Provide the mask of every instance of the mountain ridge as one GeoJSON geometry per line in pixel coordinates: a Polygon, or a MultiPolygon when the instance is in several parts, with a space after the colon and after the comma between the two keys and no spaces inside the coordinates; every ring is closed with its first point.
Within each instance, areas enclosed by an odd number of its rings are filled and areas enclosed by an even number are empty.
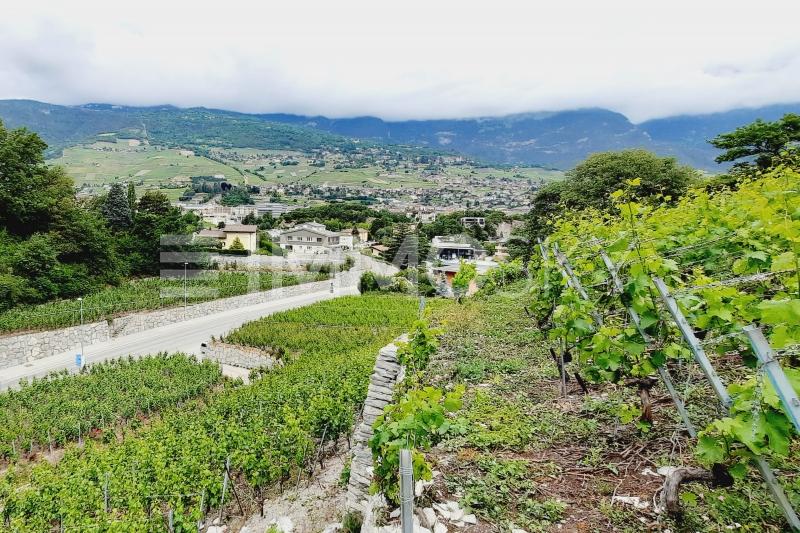
{"type": "Polygon", "coordinates": [[[781,104],[696,115],[687,114],[633,123],[622,113],[602,108],[587,108],[559,111],[520,113],[499,117],[390,121],[372,116],[338,118],[280,113],[255,114],[201,107],[181,108],[171,105],[139,107],[100,103],[66,106],[27,100],[0,100],[0,116],[10,127],[25,126],[40,133],[55,150],[83,141],[105,131],[131,130],[144,130],[166,142],[246,147],[302,150],[327,145],[344,146],[356,139],[381,143],[409,145],[441,151],[451,151],[489,162],[530,165],[563,169],[570,168],[592,152],[633,148],[644,148],[711,172],[725,171],[726,166],[716,164],[713,159],[720,153],[706,140],[757,119],[774,120],[788,112],[800,113],[800,103],[781,104]]]}

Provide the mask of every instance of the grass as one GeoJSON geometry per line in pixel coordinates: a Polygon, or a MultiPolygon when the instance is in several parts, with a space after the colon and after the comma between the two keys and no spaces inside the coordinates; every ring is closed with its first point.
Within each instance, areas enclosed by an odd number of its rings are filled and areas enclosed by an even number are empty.
{"type": "Polygon", "coordinates": [[[62,156],[51,162],[64,167],[68,175],[72,177],[78,186],[84,185],[96,187],[111,183],[133,181],[139,189],[155,189],[176,190],[178,197],[190,182],[189,177],[194,176],[223,174],[227,179],[237,183],[242,183],[242,176],[230,166],[196,155],[182,155],[177,149],[167,149],[147,145],[129,146],[126,140],[113,143],[97,143],[73,147],[65,149],[62,156]]]}
{"type": "MultiPolygon", "coordinates": [[[[631,424],[622,426],[617,416],[619,405],[636,402],[635,390],[611,384],[590,386],[585,396],[573,379],[569,384],[567,398],[561,395],[559,377],[542,335],[522,310],[529,303],[525,283],[518,283],[499,293],[470,299],[448,311],[439,350],[433,357],[424,381],[446,389],[462,383],[467,387],[462,415],[468,420],[468,433],[450,438],[426,454],[445,479],[434,488],[438,501],[457,499],[493,530],[507,531],[515,527],[531,531],[610,531],[670,530],[674,532],[743,530],[748,531],[781,531],[786,524],[756,472],[728,488],[715,488],[693,482],[682,486],[683,517],[675,518],[653,512],[652,499],[664,482],[660,476],[646,473],[662,466],[696,465],[690,440],[677,429],[677,418],[664,390],[654,388],[656,424],[645,434],[631,424]],[[650,504],[643,511],[611,500],[613,495],[637,496],[650,504]]],[[[800,448],[775,467],[794,506],[800,505],[800,479],[797,475],[800,448]]]]}

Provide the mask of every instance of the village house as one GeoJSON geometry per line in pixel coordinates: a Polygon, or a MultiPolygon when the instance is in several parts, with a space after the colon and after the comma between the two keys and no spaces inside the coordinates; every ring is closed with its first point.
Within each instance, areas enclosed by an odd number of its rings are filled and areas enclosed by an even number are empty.
{"type": "Polygon", "coordinates": [[[430,252],[431,256],[436,260],[447,261],[459,260],[463,259],[468,260],[473,260],[485,257],[486,251],[476,242],[467,238],[456,236],[434,236],[431,241],[430,252]]]}
{"type": "Polygon", "coordinates": [[[258,251],[257,225],[229,224],[222,228],[218,229],[204,229],[197,233],[197,237],[217,239],[222,245],[222,249],[230,249],[231,245],[238,239],[246,250],[253,254],[258,251]]]}
{"type": "Polygon", "coordinates": [[[341,234],[327,230],[323,224],[311,222],[298,225],[282,232],[280,236],[280,247],[288,251],[303,254],[328,254],[335,250],[342,249],[341,240],[341,234]]]}

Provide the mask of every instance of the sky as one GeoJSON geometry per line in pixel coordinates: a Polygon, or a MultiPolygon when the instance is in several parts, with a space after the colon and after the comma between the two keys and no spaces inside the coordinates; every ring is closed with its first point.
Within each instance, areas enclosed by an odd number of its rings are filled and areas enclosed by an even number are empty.
{"type": "Polygon", "coordinates": [[[97,102],[136,105],[203,106],[249,112],[279,112],[338,117],[372,115],[390,120],[470,117],[594,107],[617,110],[637,122],[651,118],[800,101],[800,0],[515,0],[401,0],[282,0],[278,1],[86,0],[8,0],[0,20],[0,98],[26,98],[61,104],[97,102]]]}

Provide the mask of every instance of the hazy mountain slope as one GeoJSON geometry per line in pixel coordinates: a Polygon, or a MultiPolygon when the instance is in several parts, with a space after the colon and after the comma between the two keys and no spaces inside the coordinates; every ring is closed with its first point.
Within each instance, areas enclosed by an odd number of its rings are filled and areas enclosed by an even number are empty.
{"type": "Polygon", "coordinates": [[[387,121],[374,117],[358,117],[341,119],[284,114],[254,115],[202,108],[181,109],[169,106],[143,108],[97,104],[82,106],[59,106],[23,100],[0,101],[0,117],[10,126],[26,126],[38,132],[56,149],[85,140],[103,132],[113,131],[132,136],[146,136],[154,142],[182,145],[205,145],[304,150],[326,146],[349,147],[355,138],[385,143],[405,144],[458,152],[492,162],[515,163],[567,169],[593,152],[638,147],[646,148],[661,154],[674,156],[684,163],[712,171],[725,170],[713,161],[719,152],[707,143],[708,139],[760,118],[772,121],[787,112],[800,113],[800,104],[777,105],[753,109],[740,109],[715,114],[677,116],[633,124],[622,114],[603,109],[586,109],[557,112],[534,113],[476,119],[387,121]]]}
{"type": "Polygon", "coordinates": [[[253,115],[198,108],[182,109],[171,106],[143,107],[114,106],[106,104],[90,104],[83,106],[60,106],[25,100],[0,100],[0,117],[7,127],[26,127],[40,134],[50,146],[49,154],[53,155],[63,147],[86,141],[104,132],[115,132],[125,137],[147,139],[155,143],[171,145],[203,145],[233,147],[246,147],[305,151],[326,146],[348,147],[353,145],[351,140],[325,131],[276,122],[268,122],[253,115]]]}
{"type": "Polygon", "coordinates": [[[386,122],[374,117],[337,119],[280,114],[259,115],[265,119],[313,127],[342,135],[452,149],[474,156],[502,162],[536,164],[568,169],[591,152],[636,147],[648,148],[661,154],[674,156],[683,162],[714,171],[724,169],[713,161],[718,153],[706,140],[759,118],[773,120],[788,112],[800,113],[800,104],[787,104],[704,115],[688,115],[652,120],[634,126],[624,115],[603,109],[591,109],[546,113],[525,114],[475,119],[386,122]]]}

